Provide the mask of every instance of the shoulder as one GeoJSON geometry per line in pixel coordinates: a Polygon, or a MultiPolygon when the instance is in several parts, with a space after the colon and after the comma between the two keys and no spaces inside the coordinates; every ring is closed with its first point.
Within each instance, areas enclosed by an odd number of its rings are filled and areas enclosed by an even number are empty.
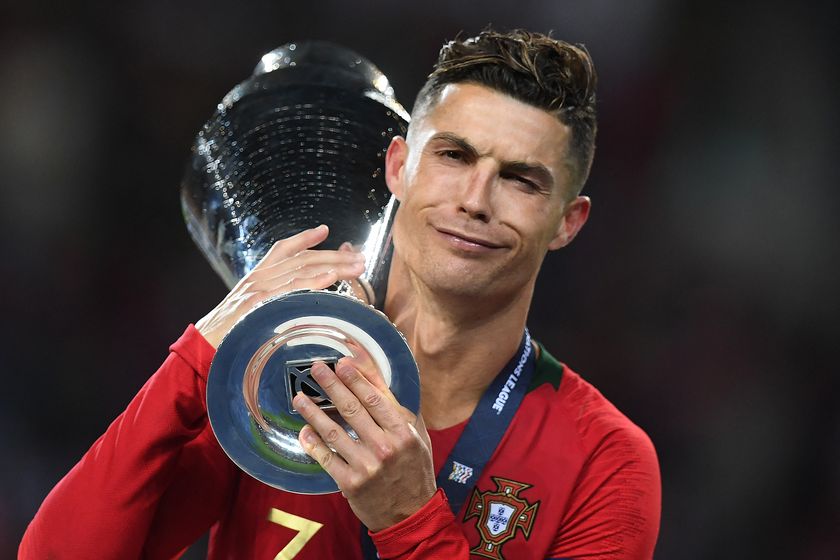
{"type": "Polygon", "coordinates": [[[596,388],[568,366],[559,361],[540,345],[540,352],[530,390],[548,407],[556,414],[562,416],[566,429],[572,430],[579,439],[581,446],[591,452],[606,445],[629,446],[646,455],[652,455],[655,461],[655,452],[653,444],[647,434],[616,407],[596,388]]]}
{"type": "MultiPolygon", "coordinates": [[[[555,428],[552,432],[553,443],[576,457],[575,482],[569,498],[568,508],[563,518],[555,556],[574,557],[601,552],[601,547],[611,547],[629,553],[626,557],[649,558],[655,545],[661,511],[661,484],[658,460],[654,446],[647,434],[616,407],[596,388],[567,366],[558,362],[542,347],[537,369],[542,375],[541,381],[531,387],[531,395],[543,405],[555,428]],[[598,546],[580,548],[572,545],[586,535],[598,546]]],[[[535,374],[535,383],[541,377],[535,374]]]]}

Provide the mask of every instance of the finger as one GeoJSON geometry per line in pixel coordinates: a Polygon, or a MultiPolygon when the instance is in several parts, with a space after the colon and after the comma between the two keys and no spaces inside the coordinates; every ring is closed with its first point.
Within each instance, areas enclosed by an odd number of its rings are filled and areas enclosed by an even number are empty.
{"type": "Polygon", "coordinates": [[[351,351],[352,356],[344,359],[351,361],[354,367],[360,371],[368,381],[383,392],[392,396],[390,389],[378,367],[368,352],[357,342],[350,340],[347,344],[351,351]]]}
{"type": "Polygon", "coordinates": [[[320,262],[327,263],[341,263],[364,262],[364,254],[348,251],[341,251],[314,249],[307,249],[273,263],[265,268],[278,267],[283,267],[292,268],[320,262]]]}
{"type": "Polygon", "coordinates": [[[314,228],[307,229],[290,237],[275,242],[260,262],[255,268],[270,264],[282,259],[287,258],[317,245],[325,240],[329,233],[329,228],[324,223],[314,228]]]}
{"type": "Polygon", "coordinates": [[[260,269],[257,273],[252,275],[254,281],[269,280],[285,274],[294,273],[301,271],[299,275],[304,276],[302,270],[307,267],[324,265],[341,266],[353,266],[358,267],[358,274],[364,273],[364,257],[354,253],[343,253],[336,251],[320,251],[316,250],[303,252],[260,269]]]}
{"type": "Polygon", "coordinates": [[[295,408],[308,423],[311,428],[316,432],[322,443],[339,454],[345,464],[358,465],[369,461],[367,450],[355,440],[336,422],[322,410],[307,396],[299,392],[293,399],[293,404],[295,408]]]}
{"type": "Polygon", "coordinates": [[[338,280],[354,278],[361,274],[360,270],[363,270],[363,265],[358,263],[342,264],[336,264],[321,263],[306,266],[292,271],[287,271],[272,277],[263,278],[253,283],[251,291],[274,291],[291,283],[296,279],[305,279],[328,273],[333,273],[338,280]]]}
{"type": "Polygon", "coordinates": [[[252,304],[260,303],[281,295],[294,291],[301,290],[322,290],[336,283],[339,279],[337,274],[333,269],[326,272],[309,277],[293,277],[279,283],[270,288],[256,290],[247,296],[247,300],[252,304]]]}
{"type": "Polygon", "coordinates": [[[270,279],[263,280],[258,284],[265,287],[253,290],[272,294],[289,292],[293,290],[306,289],[320,290],[328,287],[340,280],[348,280],[356,277],[360,274],[359,269],[364,265],[353,264],[349,265],[314,265],[290,272],[270,279]],[[331,280],[328,284],[318,280],[322,278],[331,280]]]}
{"type": "MultiPolygon", "coordinates": [[[[385,392],[379,389],[369,382],[358,370],[350,360],[342,359],[337,362],[335,375],[344,387],[352,392],[358,402],[362,403],[365,409],[374,422],[385,431],[395,431],[404,427],[406,423],[406,416],[411,416],[410,421],[414,422],[414,416],[401,406],[389,391],[385,392]]],[[[361,438],[362,433],[357,430],[361,438]]]]}
{"type": "Polygon", "coordinates": [[[341,416],[353,429],[363,442],[371,441],[382,433],[381,429],[367,411],[366,406],[359,400],[354,392],[347,387],[331,369],[321,362],[316,362],[311,369],[311,374],[314,379],[328,395],[341,416]]]}
{"type": "Polygon", "coordinates": [[[360,263],[348,265],[332,266],[327,265],[307,267],[286,273],[273,278],[252,282],[247,291],[251,294],[246,296],[251,303],[261,302],[297,290],[323,290],[333,285],[340,280],[350,280],[359,276],[363,267],[360,263]]]}
{"type": "Polygon", "coordinates": [[[305,452],[311,457],[341,486],[343,481],[350,473],[350,467],[343,458],[329,448],[318,434],[312,427],[307,425],[303,427],[299,435],[299,440],[305,452]]]}
{"type": "Polygon", "coordinates": [[[346,241],[339,246],[338,250],[341,252],[350,252],[361,253],[361,249],[360,246],[356,246],[346,241]]]}

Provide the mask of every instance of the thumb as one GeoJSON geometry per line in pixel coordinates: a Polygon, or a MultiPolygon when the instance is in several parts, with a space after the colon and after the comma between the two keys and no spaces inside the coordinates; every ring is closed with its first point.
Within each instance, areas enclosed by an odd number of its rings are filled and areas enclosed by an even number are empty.
{"type": "Polygon", "coordinates": [[[422,414],[418,411],[414,425],[421,439],[430,450],[432,448],[429,434],[424,421],[422,414]]]}

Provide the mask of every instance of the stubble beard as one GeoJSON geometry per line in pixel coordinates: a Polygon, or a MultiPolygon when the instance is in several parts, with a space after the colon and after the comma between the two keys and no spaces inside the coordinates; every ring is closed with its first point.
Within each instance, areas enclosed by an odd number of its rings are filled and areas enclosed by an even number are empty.
{"type": "Polygon", "coordinates": [[[490,304],[494,305],[501,300],[515,296],[516,291],[509,281],[511,272],[502,263],[482,262],[478,259],[472,259],[443,254],[418,248],[414,258],[419,257],[414,267],[409,267],[415,289],[427,293],[440,300],[450,302],[459,306],[470,305],[480,307],[490,304]],[[433,253],[437,258],[432,257],[433,253]]]}

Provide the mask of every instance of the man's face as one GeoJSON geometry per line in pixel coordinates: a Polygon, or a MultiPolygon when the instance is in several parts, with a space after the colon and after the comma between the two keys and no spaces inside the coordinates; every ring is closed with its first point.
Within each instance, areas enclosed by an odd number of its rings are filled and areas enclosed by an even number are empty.
{"type": "Polygon", "coordinates": [[[569,128],[548,113],[490,89],[472,84],[451,84],[441,92],[439,102],[413,123],[408,143],[398,137],[392,142],[386,163],[386,176],[390,188],[401,202],[394,227],[395,250],[412,275],[429,289],[453,295],[510,296],[527,290],[528,296],[546,251],[562,247],[570,242],[587,218],[590,203],[586,197],[570,197],[569,177],[565,157],[570,135],[569,128]]]}

